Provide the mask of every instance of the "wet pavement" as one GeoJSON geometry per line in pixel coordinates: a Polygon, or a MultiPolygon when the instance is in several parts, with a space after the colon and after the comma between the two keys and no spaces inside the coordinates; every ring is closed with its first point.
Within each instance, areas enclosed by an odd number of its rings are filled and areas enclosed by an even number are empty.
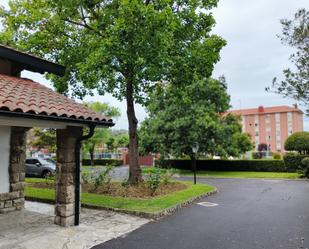
{"type": "MultiPolygon", "coordinates": [[[[164,219],[149,223],[127,235],[126,237],[114,239],[93,248],[96,249],[211,249],[309,249],[309,181],[272,180],[252,179],[203,179],[199,178],[198,181],[215,186],[219,189],[219,193],[195,203],[164,219]]],[[[193,178],[183,178],[188,180],[193,178]]]]}
{"type": "Polygon", "coordinates": [[[99,210],[82,209],[81,214],[81,226],[65,228],[58,226],[54,224],[54,205],[31,202],[26,202],[26,209],[20,212],[14,212],[0,215],[0,249],[85,249],[90,248],[95,245],[128,233],[149,222],[149,220],[109,211],[99,210]]]}

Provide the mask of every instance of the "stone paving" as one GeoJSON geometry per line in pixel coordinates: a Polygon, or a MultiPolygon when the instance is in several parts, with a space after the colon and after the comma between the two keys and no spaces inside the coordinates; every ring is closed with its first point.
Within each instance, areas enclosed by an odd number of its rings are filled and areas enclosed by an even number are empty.
{"type": "Polygon", "coordinates": [[[0,249],[87,249],[93,246],[118,237],[123,236],[132,231],[149,222],[149,220],[124,214],[115,213],[110,211],[98,210],[82,209],[80,226],[66,228],[58,226],[54,224],[54,206],[52,205],[30,202],[26,202],[26,206],[25,210],[2,215],[0,215],[0,249]]]}

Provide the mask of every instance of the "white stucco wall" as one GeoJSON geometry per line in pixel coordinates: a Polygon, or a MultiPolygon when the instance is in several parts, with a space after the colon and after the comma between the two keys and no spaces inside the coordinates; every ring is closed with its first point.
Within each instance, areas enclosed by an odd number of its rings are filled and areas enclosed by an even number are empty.
{"type": "Polygon", "coordinates": [[[5,193],[9,192],[9,160],[10,140],[10,134],[11,128],[8,126],[0,126],[0,193],[5,193]]]}

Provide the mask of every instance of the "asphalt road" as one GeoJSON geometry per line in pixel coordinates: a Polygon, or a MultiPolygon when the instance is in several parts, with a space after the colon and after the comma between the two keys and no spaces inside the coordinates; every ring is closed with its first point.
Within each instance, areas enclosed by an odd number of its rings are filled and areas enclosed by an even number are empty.
{"type": "Polygon", "coordinates": [[[309,181],[266,180],[244,179],[200,179],[198,180],[218,187],[220,192],[214,196],[201,200],[218,204],[216,207],[205,207],[197,204],[193,204],[166,218],[147,224],[124,237],[115,239],[94,247],[96,249],[280,249],[284,248],[293,249],[304,249],[309,248],[309,181]]]}

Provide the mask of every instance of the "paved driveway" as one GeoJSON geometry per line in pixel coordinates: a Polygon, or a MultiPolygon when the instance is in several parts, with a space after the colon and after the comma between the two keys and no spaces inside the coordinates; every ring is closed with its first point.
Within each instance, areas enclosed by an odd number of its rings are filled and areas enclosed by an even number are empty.
{"type": "Polygon", "coordinates": [[[216,195],[202,200],[205,201],[220,204],[215,207],[206,207],[195,204],[183,209],[175,214],[159,221],[149,223],[131,233],[127,237],[115,239],[94,247],[96,249],[189,249],[276,249],[286,248],[293,249],[309,248],[309,181],[264,180],[246,179],[198,179],[200,181],[217,186],[220,192],[216,195]]]}

